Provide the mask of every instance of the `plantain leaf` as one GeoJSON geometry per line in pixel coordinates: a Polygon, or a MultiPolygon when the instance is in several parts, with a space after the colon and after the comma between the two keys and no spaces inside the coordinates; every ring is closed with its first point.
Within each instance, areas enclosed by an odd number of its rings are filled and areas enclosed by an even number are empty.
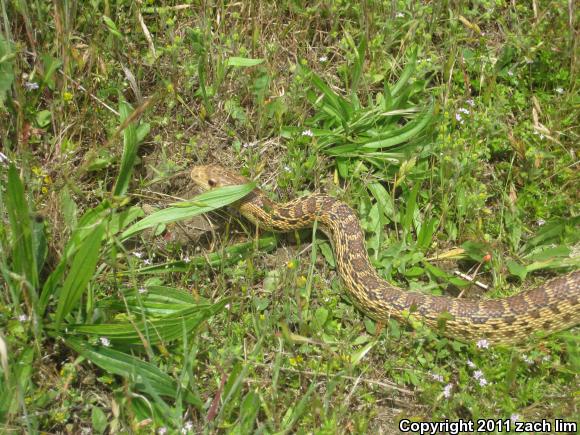
{"type": "Polygon", "coordinates": [[[256,59],[240,57],[230,57],[226,62],[227,67],[228,66],[237,67],[250,67],[258,65],[264,62],[264,59],[256,59]]]}
{"type": "MultiPolygon", "coordinates": [[[[135,160],[137,155],[138,147],[139,143],[137,139],[137,128],[134,122],[130,122],[123,131],[123,153],[119,173],[115,185],[113,193],[116,196],[121,196],[125,194],[127,190],[133,169],[135,160]]],[[[119,111],[120,113],[120,122],[122,123],[130,116],[132,109],[128,103],[124,101],[120,103],[119,111]]]]}
{"type": "Polygon", "coordinates": [[[211,211],[232,203],[242,198],[251,192],[255,187],[255,183],[246,183],[248,184],[233,186],[227,186],[205,192],[197,196],[190,201],[158,211],[142,219],[131,226],[122,233],[122,239],[128,238],[146,229],[159,225],[186,219],[211,211]]]}
{"type": "Polygon", "coordinates": [[[105,221],[99,221],[92,229],[92,233],[87,236],[80,246],[78,251],[74,257],[71,267],[60,292],[56,311],[55,324],[55,328],[59,329],[61,322],[72,310],[76,305],[81,297],[89,281],[92,277],[99,257],[102,240],[105,232],[105,221]]]}
{"type": "MultiPolygon", "coordinates": [[[[156,366],[131,355],[109,348],[92,346],[88,343],[77,338],[69,337],[65,339],[66,345],[85,358],[109,373],[121,376],[134,382],[134,387],[138,390],[153,396],[160,396],[169,397],[174,399],[178,396],[179,386],[168,374],[162,371],[156,366]]],[[[201,400],[189,391],[182,396],[191,404],[201,409],[202,405],[201,400]]]]}
{"type": "Polygon", "coordinates": [[[93,325],[83,324],[67,325],[67,332],[72,333],[91,335],[99,337],[105,337],[114,344],[128,346],[144,346],[143,340],[147,341],[148,345],[171,341],[183,337],[183,333],[189,333],[205,320],[222,310],[229,300],[225,299],[214,304],[200,304],[182,309],[164,317],[151,320],[150,319],[104,324],[97,324],[93,325]]]}
{"type": "Polygon", "coordinates": [[[14,272],[21,275],[26,278],[31,287],[35,289],[38,285],[38,272],[33,241],[33,228],[22,182],[15,166],[11,164],[8,170],[8,177],[6,203],[12,235],[12,268],[14,272]]]}

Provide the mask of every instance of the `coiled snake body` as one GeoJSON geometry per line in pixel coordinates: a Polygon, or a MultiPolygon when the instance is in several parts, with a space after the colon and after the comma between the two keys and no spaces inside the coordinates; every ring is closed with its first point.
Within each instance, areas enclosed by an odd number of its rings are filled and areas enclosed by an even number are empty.
{"type": "MultiPolygon", "coordinates": [[[[356,214],[348,205],[332,197],[321,194],[315,194],[283,204],[273,203],[257,188],[236,204],[242,215],[261,228],[276,231],[288,231],[311,226],[316,221],[329,236],[333,244],[338,272],[355,302],[364,312],[379,321],[387,321],[392,318],[405,321],[411,315],[421,320],[431,328],[440,331],[445,335],[466,341],[484,339],[494,343],[513,343],[523,340],[536,331],[554,332],[568,328],[580,323],[580,270],[548,281],[540,286],[513,296],[499,299],[475,300],[430,295],[401,290],[380,277],[370,263],[365,246],[363,232],[356,214]]],[[[247,179],[217,166],[197,166],[192,169],[191,176],[195,183],[205,190],[224,186],[248,183],[247,179]]]]}

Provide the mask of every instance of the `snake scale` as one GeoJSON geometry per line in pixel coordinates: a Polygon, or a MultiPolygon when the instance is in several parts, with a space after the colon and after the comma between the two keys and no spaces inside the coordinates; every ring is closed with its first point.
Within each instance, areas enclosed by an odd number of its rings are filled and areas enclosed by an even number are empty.
{"type": "MultiPolygon", "coordinates": [[[[552,279],[537,287],[507,298],[478,300],[429,295],[415,292],[405,291],[392,285],[380,277],[372,266],[366,251],[364,234],[356,214],[348,205],[330,196],[322,194],[314,194],[282,204],[276,203],[267,198],[263,192],[257,188],[235,205],[242,215],[263,229],[284,232],[311,226],[316,221],[330,238],[334,249],[338,272],[356,305],[371,317],[379,321],[386,321],[390,318],[406,321],[410,315],[444,335],[466,341],[485,339],[492,343],[518,343],[537,331],[553,332],[569,328],[580,323],[580,270],[552,279]]],[[[202,190],[247,183],[248,179],[218,166],[210,165],[192,167],[191,178],[202,190]]]]}

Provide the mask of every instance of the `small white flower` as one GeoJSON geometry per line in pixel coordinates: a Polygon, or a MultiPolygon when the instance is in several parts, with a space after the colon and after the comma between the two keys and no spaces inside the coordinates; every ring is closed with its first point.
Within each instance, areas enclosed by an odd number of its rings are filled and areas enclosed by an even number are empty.
{"type": "Polygon", "coordinates": [[[303,136],[313,137],[314,136],[313,132],[309,129],[305,130],[302,133],[303,136]]]}
{"type": "Polygon", "coordinates": [[[468,368],[469,367],[473,369],[477,368],[476,364],[474,363],[469,359],[467,361],[468,368]]]}
{"type": "Polygon", "coordinates": [[[285,167],[284,165],[284,170],[287,172],[291,172],[291,168],[287,165],[285,167]]]}
{"type": "Polygon", "coordinates": [[[190,263],[191,261],[190,257],[189,256],[185,256],[184,258],[183,256],[183,261],[186,263],[190,263]]]}
{"type": "Polygon", "coordinates": [[[545,362],[549,362],[551,359],[549,355],[546,355],[542,357],[542,361],[545,362]]]}
{"type": "Polygon", "coordinates": [[[34,82],[26,82],[24,85],[25,89],[28,91],[35,90],[39,88],[39,87],[38,83],[34,82]]]}
{"type": "Polygon", "coordinates": [[[147,265],[151,265],[152,264],[152,260],[150,259],[144,259],[143,262],[143,264],[147,265]]]}
{"type": "Polygon", "coordinates": [[[543,226],[546,222],[545,220],[540,218],[540,219],[537,220],[537,225],[539,226],[543,226]]]}
{"type": "Polygon", "coordinates": [[[188,433],[189,432],[193,429],[193,424],[191,421],[187,421],[184,425],[185,426],[181,429],[181,433],[184,434],[188,433]]]}
{"type": "Polygon", "coordinates": [[[466,103],[472,107],[474,107],[475,103],[473,99],[468,99],[467,98],[466,103]]]}
{"type": "Polygon", "coordinates": [[[404,13],[400,12],[399,11],[396,15],[397,18],[403,18],[405,16],[404,13]]]}
{"type": "Polygon", "coordinates": [[[140,294],[144,294],[147,293],[147,289],[145,287],[141,287],[138,289],[138,293],[140,294]]]}
{"type": "Polygon", "coordinates": [[[231,303],[230,305],[229,303],[225,305],[226,310],[230,310],[231,308],[231,303]]]}
{"type": "Polygon", "coordinates": [[[443,392],[443,396],[448,399],[449,398],[451,397],[453,386],[453,384],[448,384],[444,387],[443,392]]]}
{"type": "Polygon", "coordinates": [[[534,361],[528,356],[524,354],[522,357],[523,361],[527,364],[530,365],[534,364],[534,361]]]}
{"type": "Polygon", "coordinates": [[[432,373],[430,374],[432,378],[433,379],[437,381],[442,382],[444,381],[443,376],[439,374],[432,373]]]}
{"type": "Polygon", "coordinates": [[[469,113],[470,115],[470,111],[468,109],[464,108],[460,108],[458,111],[468,115],[469,113]]]}
{"type": "Polygon", "coordinates": [[[143,254],[143,253],[136,251],[132,253],[135,257],[140,258],[142,258],[143,254]]]}
{"type": "Polygon", "coordinates": [[[488,384],[488,381],[483,377],[479,379],[479,383],[482,387],[488,384]]]}
{"type": "Polygon", "coordinates": [[[157,435],[165,435],[167,432],[167,428],[165,427],[161,427],[162,428],[159,428],[157,433],[159,434],[157,435]]]}
{"type": "Polygon", "coordinates": [[[513,76],[514,74],[512,70],[508,70],[507,74],[510,76],[513,76]]]}
{"type": "Polygon", "coordinates": [[[514,413],[510,416],[510,420],[515,423],[515,422],[520,420],[521,418],[520,414],[514,413]]]}
{"type": "Polygon", "coordinates": [[[328,57],[325,55],[324,55],[319,58],[319,62],[323,63],[328,61],[328,57]]]}
{"type": "Polygon", "coordinates": [[[480,339],[476,344],[477,347],[481,349],[485,349],[489,348],[489,344],[488,340],[484,339],[480,339]]]}
{"type": "Polygon", "coordinates": [[[18,316],[18,321],[23,322],[29,321],[28,320],[28,316],[26,314],[22,314],[18,316]]]}
{"type": "Polygon", "coordinates": [[[526,59],[526,64],[532,64],[535,62],[531,59],[526,59]]]}
{"type": "Polygon", "coordinates": [[[456,120],[462,124],[464,123],[464,120],[462,118],[460,113],[456,113],[455,116],[456,120]]]}
{"type": "Polygon", "coordinates": [[[103,346],[108,347],[110,347],[110,343],[111,344],[109,339],[105,337],[100,337],[99,340],[103,346]]]}
{"type": "Polygon", "coordinates": [[[555,89],[556,92],[560,94],[563,94],[564,93],[564,89],[560,87],[559,87],[555,89]]]}

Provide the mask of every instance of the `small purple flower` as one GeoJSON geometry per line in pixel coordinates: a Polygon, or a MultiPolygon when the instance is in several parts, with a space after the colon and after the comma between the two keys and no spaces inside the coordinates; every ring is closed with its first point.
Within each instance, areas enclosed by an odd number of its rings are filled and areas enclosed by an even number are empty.
{"type": "Polygon", "coordinates": [[[443,376],[439,374],[432,373],[430,374],[432,378],[433,379],[437,381],[442,382],[444,381],[443,376]]]}
{"type": "Polygon", "coordinates": [[[39,87],[38,83],[34,82],[27,82],[23,84],[25,85],[24,86],[27,91],[30,91],[38,89],[39,87]]]}
{"type": "Polygon", "coordinates": [[[476,344],[477,347],[481,349],[485,349],[489,348],[489,344],[488,340],[484,339],[480,339],[476,344]]]}

